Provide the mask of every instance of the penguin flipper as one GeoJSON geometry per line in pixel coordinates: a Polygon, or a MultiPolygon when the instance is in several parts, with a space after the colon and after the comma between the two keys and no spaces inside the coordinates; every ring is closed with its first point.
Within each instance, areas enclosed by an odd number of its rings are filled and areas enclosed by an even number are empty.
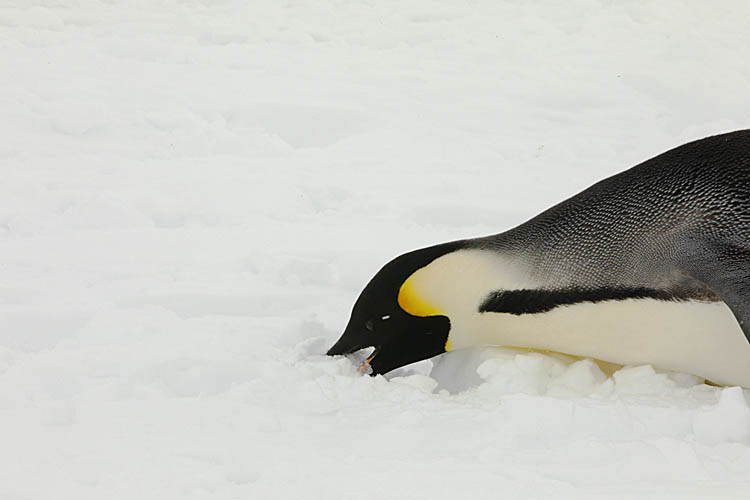
{"type": "Polygon", "coordinates": [[[750,341],[750,249],[743,248],[735,245],[725,244],[720,246],[712,244],[713,250],[700,252],[700,262],[693,262],[691,274],[704,283],[723,301],[727,304],[737,320],[749,343],[750,341]]]}

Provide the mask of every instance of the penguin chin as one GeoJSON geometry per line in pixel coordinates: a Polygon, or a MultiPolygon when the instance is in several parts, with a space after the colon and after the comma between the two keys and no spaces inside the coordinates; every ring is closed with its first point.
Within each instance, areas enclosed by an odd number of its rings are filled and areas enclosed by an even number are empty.
{"type": "Polygon", "coordinates": [[[378,346],[375,346],[371,348],[364,348],[349,354],[347,356],[350,360],[359,365],[359,371],[364,374],[372,376],[381,375],[390,370],[384,370],[379,361],[376,361],[376,357],[382,352],[382,347],[378,346]]]}
{"type": "Polygon", "coordinates": [[[442,345],[431,348],[427,345],[414,346],[403,342],[389,342],[381,346],[378,346],[361,365],[361,370],[371,376],[384,375],[391,371],[434,356],[445,351],[442,345]]]}
{"type": "Polygon", "coordinates": [[[383,346],[365,346],[367,347],[357,348],[347,352],[338,352],[333,348],[328,351],[328,355],[344,355],[354,363],[359,365],[359,371],[364,374],[372,376],[381,375],[403,365],[392,366],[394,363],[388,363],[385,359],[389,356],[379,356],[383,351],[383,346]]]}

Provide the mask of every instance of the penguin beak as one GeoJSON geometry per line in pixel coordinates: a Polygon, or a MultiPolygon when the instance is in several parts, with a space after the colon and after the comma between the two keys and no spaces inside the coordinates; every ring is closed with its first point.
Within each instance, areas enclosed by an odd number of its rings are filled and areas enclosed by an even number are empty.
{"type": "Polygon", "coordinates": [[[374,368],[371,364],[382,348],[380,346],[368,345],[368,342],[358,342],[356,339],[357,336],[348,335],[345,331],[341,338],[325,353],[330,356],[351,354],[362,349],[370,347],[375,347],[375,348],[360,366],[360,371],[363,373],[368,373],[371,375],[375,375],[380,374],[375,372],[374,368]]]}
{"type": "Polygon", "coordinates": [[[327,352],[329,356],[350,354],[362,349],[369,347],[375,347],[374,343],[365,341],[364,334],[357,335],[350,331],[350,327],[347,328],[339,339],[327,352]]]}
{"type": "Polygon", "coordinates": [[[336,343],[327,351],[327,355],[331,356],[340,355],[347,355],[363,349],[374,347],[374,350],[360,366],[360,371],[374,375],[385,373],[382,371],[377,371],[378,364],[376,357],[381,351],[383,346],[382,342],[387,339],[374,337],[372,332],[362,329],[356,328],[351,321],[336,343]]]}

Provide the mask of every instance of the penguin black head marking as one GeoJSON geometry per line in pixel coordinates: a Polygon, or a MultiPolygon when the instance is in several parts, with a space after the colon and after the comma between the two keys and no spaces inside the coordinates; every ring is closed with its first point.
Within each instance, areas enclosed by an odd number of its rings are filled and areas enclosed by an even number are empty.
{"type": "Polygon", "coordinates": [[[415,303],[416,299],[410,295],[404,284],[415,271],[427,265],[435,259],[461,247],[460,242],[453,242],[414,251],[400,256],[389,262],[374,276],[361,293],[354,305],[349,322],[340,338],[326,354],[331,355],[349,354],[361,349],[371,347],[376,348],[366,362],[371,368],[371,375],[383,374],[405,365],[432,357],[444,352],[450,329],[450,319],[427,305],[415,303]]]}

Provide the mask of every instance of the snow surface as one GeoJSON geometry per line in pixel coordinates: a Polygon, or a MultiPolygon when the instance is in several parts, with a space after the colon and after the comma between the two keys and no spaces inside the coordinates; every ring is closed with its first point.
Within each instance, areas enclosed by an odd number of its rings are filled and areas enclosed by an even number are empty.
{"type": "Polygon", "coordinates": [[[405,251],[439,242],[503,231],[598,180],[685,141],[748,126],[750,74],[749,6],[744,2],[462,2],[132,1],[44,0],[0,3],[0,395],[0,499],[561,499],[750,498],[750,409],[742,389],[711,387],[688,375],[658,373],[649,367],[628,367],[607,375],[593,362],[494,349],[457,352],[380,377],[361,376],[356,360],[321,355],[340,334],[360,288],[384,262],[405,251]]]}

